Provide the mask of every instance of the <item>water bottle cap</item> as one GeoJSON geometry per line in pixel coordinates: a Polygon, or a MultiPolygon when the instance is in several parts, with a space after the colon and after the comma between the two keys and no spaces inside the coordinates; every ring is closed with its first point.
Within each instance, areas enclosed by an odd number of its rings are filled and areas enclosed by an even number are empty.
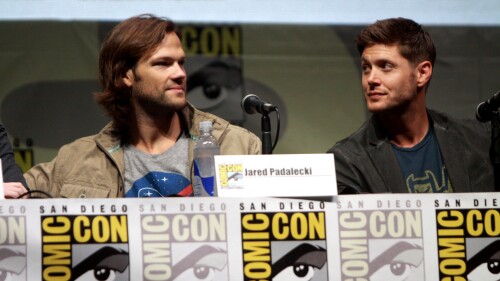
{"type": "Polygon", "coordinates": [[[200,131],[211,131],[212,127],[212,122],[210,121],[201,121],[199,125],[200,125],[200,131]]]}

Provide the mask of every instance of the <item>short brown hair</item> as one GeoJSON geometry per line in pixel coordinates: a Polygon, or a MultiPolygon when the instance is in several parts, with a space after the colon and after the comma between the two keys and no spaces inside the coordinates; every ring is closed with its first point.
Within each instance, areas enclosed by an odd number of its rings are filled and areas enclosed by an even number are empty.
{"type": "Polygon", "coordinates": [[[132,112],[131,99],[131,92],[125,84],[123,78],[129,69],[134,69],[136,65],[141,59],[149,57],[163,39],[166,33],[176,32],[176,26],[172,21],[149,14],[144,14],[138,16],[132,17],[116,25],[106,37],[101,47],[99,57],[99,70],[98,77],[102,87],[102,92],[96,94],[95,99],[105,110],[108,115],[113,119],[115,132],[122,138],[128,138],[128,127],[132,112]]]}
{"type": "Polygon", "coordinates": [[[356,43],[360,56],[366,48],[376,44],[393,45],[398,45],[402,56],[412,63],[417,64],[426,60],[430,61],[433,66],[436,58],[436,49],[433,40],[427,31],[423,30],[422,26],[412,20],[404,18],[388,18],[390,19],[379,20],[363,29],[358,35],[356,39],[356,43]]]}

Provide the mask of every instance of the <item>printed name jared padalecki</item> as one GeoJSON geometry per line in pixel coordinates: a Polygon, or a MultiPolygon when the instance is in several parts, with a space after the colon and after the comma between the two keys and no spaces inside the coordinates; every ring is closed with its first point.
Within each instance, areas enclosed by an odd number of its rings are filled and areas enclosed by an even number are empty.
{"type": "Polygon", "coordinates": [[[306,167],[302,168],[285,168],[277,169],[273,168],[255,169],[244,169],[245,171],[245,176],[297,176],[312,175],[312,168],[310,167],[306,167]]]}

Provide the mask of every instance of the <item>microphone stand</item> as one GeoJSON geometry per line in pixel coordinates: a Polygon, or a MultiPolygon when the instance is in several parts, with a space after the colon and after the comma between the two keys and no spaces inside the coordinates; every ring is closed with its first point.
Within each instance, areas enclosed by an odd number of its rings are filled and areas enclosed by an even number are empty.
{"type": "Polygon", "coordinates": [[[262,114],[261,121],[262,141],[262,154],[272,154],[272,147],[271,132],[271,128],[270,119],[266,111],[262,114]]]}
{"type": "Polygon", "coordinates": [[[492,128],[491,136],[490,159],[494,167],[494,177],[495,191],[500,192],[500,113],[497,111],[493,111],[492,114],[491,124],[492,128]]]}

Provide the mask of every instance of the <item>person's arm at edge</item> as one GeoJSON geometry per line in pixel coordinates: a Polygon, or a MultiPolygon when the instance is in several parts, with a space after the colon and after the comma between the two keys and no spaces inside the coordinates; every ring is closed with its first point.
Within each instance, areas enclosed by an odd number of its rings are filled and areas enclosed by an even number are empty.
{"type": "Polygon", "coordinates": [[[2,163],[2,169],[4,185],[4,193],[6,198],[17,198],[21,195],[26,193],[29,189],[20,169],[14,159],[14,155],[12,147],[10,143],[6,129],[0,124],[0,156],[2,163]]]}

